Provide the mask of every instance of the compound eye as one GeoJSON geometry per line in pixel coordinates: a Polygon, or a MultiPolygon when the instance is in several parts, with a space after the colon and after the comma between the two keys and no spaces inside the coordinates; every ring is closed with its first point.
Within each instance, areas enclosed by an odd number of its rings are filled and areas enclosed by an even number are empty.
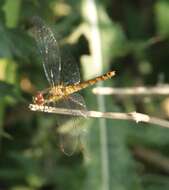
{"type": "Polygon", "coordinates": [[[45,104],[44,103],[44,98],[42,93],[38,92],[37,94],[33,99],[34,104],[41,105],[45,104]]]}

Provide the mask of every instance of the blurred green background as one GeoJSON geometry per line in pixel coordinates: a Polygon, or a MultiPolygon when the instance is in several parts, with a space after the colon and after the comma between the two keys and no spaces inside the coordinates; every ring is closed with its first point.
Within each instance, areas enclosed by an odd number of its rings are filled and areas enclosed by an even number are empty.
{"type": "MultiPolygon", "coordinates": [[[[46,88],[48,84],[45,77],[34,39],[30,35],[31,28],[30,23],[32,16],[38,15],[48,23],[56,33],[66,44],[78,63],[83,81],[112,69],[117,71],[117,76],[111,80],[103,82],[102,86],[118,87],[148,86],[154,86],[168,83],[169,79],[169,0],[163,0],[125,0],[121,1],[115,0],[94,1],[90,0],[43,0],[0,0],[0,133],[0,190],[32,190],[36,189],[51,190],[74,190],[79,189],[112,190],[169,190],[169,130],[158,126],[119,120],[88,119],[80,124],[86,129],[83,151],[78,150],[73,156],[68,157],[61,152],[56,144],[53,129],[56,125],[56,115],[29,111],[28,106],[32,100],[32,96],[36,91],[46,88]]],[[[137,111],[165,119],[169,118],[169,98],[160,96],[139,97],[109,96],[99,96],[92,94],[92,87],[82,91],[88,110],[94,110],[118,112],[128,112],[137,111]]]]}

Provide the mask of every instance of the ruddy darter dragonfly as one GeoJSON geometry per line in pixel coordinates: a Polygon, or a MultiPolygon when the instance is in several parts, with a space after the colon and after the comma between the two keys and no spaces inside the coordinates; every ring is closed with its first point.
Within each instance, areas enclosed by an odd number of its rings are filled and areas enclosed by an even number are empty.
{"type": "MultiPolygon", "coordinates": [[[[71,110],[73,109],[80,110],[82,117],[85,117],[85,113],[86,107],[85,102],[82,96],[77,92],[83,89],[100,81],[103,81],[108,79],[115,75],[115,71],[108,72],[105,74],[96,78],[82,82],[80,82],[80,76],[78,67],[74,61],[71,56],[64,59],[66,55],[62,56],[62,52],[60,51],[59,46],[54,34],[51,29],[47,26],[45,24],[39,17],[33,19],[34,28],[33,33],[35,38],[42,57],[43,66],[45,73],[47,79],[50,85],[50,87],[42,91],[37,93],[33,98],[33,103],[38,106],[44,106],[45,109],[49,106],[60,108],[65,108],[71,110]]],[[[60,139],[60,147],[63,152],[67,155],[72,155],[75,151],[80,141],[80,128],[77,122],[78,117],[74,116],[62,115],[58,115],[57,119],[59,127],[62,127],[67,120],[72,119],[70,130],[65,133],[59,133],[60,139]]]]}

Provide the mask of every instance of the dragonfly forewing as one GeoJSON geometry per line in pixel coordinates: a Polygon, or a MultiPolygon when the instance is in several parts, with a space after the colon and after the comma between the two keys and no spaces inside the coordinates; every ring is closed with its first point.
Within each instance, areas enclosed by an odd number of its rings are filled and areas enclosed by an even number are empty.
{"type": "Polygon", "coordinates": [[[38,48],[42,57],[43,66],[45,73],[46,77],[48,81],[52,86],[56,85],[60,83],[61,65],[61,59],[59,46],[55,36],[51,29],[47,26],[45,24],[39,17],[34,17],[32,20],[32,22],[34,26],[32,32],[33,30],[33,34],[37,43],[38,48]]]}

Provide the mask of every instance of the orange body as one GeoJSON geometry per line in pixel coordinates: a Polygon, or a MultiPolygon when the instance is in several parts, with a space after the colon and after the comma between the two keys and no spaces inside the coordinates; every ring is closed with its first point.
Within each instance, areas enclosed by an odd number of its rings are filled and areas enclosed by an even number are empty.
{"type": "Polygon", "coordinates": [[[38,93],[34,98],[34,103],[40,105],[44,105],[51,102],[55,102],[58,101],[67,96],[83,89],[100,81],[104,81],[114,76],[115,75],[115,71],[110,71],[103,75],[97,77],[93,79],[88,80],[77,84],[68,85],[66,86],[62,85],[58,85],[51,88],[46,92],[38,92],[38,93]],[[46,98],[45,96],[46,94],[46,98]]]}
{"type": "Polygon", "coordinates": [[[93,85],[98,82],[100,81],[104,81],[114,76],[115,75],[115,71],[110,71],[103,75],[97,77],[93,79],[88,80],[77,84],[67,85],[68,86],[61,85],[53,87],[50,91],[51,97],[50,96],[49,101],[55,101],[59,100],[64,97],[74,93],[91,85],[93,85]]]}

